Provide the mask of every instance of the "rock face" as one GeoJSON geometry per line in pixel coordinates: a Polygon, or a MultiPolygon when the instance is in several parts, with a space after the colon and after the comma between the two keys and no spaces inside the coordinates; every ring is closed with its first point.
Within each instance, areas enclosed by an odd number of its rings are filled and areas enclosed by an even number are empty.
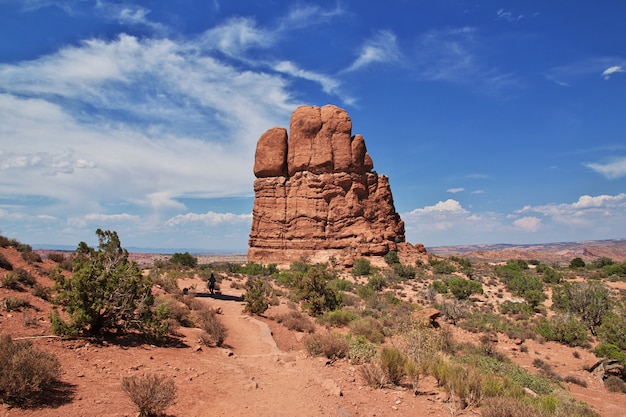
{"type": "Polygon", "coordinates": [[[397,243],[405,241],[404,224],[395,210],[388,178],[373,171],[373,162],[366,149],[365,142],[361,135],[352,136],[352,122],[346,111],[335,106],[329,105],[323,107],[301,106],[293,112],[290,123],[290,135],[285,128],[273,127],[263,134],[257,144],[254,167],[255,181],[254,186],[255,196],[252,227],[249,243],[248,260],[264,264],[314,259],[321,252],[327,257],[349,253],[354,256],[382,255],[397,248],[397,243]]]}

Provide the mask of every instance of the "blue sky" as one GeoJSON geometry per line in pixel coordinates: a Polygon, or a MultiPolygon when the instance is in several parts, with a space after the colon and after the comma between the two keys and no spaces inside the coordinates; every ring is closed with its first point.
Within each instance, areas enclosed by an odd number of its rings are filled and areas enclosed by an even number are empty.
{"type": "Polygon", "coordinates": [[[334,104],[346,109],[353,120],[353,134],[363,134],[376,171],[389,176],[396,207],[405,222],[407,241],[428,246],[497,243],[531,243],[626,238],[626,1],[591,2],[411,0],[365,1],[220,1],[0,0],[0,233],[27,243],[76,246],[81,240],[93,244],[97,227],[117,231],[125,247],[246,251],[253,200],[253,159],[257,139],[273,126],[288,127],[290,114],[297,106],[334,104]]]}

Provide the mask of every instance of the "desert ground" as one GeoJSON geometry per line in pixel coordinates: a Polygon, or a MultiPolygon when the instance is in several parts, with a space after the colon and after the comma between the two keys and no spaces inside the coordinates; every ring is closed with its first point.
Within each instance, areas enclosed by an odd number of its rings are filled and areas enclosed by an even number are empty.
{"type": "MultiPolygon", "coordinates": [[[[289,329],[279,322],[282,315],[298,307],[286,297],[281,297],[261,316],[244,312],[245,277],[238,274],[220,273],[220,291],[214,297],[207,294],[206,281],[202,276],[185,274],[176,281],[180,290],[187,289],[196,300],[214,309],[228,333],[221,347],[201,343],[200,328],[179,327],[167,345],[153,345],[132,337],[115,337],[62,339],[53,335],[49,318],[51,304],[25,290],[0,288],[0,300],[14,296],[26,300],[31,307],[20,311],[0,311],[0,334],[8,334],[15,340],[28,340],[37,348],[57,356],[61,365],[61,378],[55,390],[46,394],[46,401],[30,408],[0,406],[0,415],[15,417],[38,416],[137,416],[137,409],[119,385],[123,377],[148,373],[170,376],[174,379],[177,391],[176,402],[165,410],[167,416],[340,416],[418,416],[483,415],[480,406],[461,409],[437,384],[433,376],[422,377],[416,389],[407,383],[375,389],[362,378],[361,365],[352,363],[346,358],[332,359],[311,356],[303,346],[306,333],[289,329]]],[[[595,374],[587,371],[598,359],[590,349],[566,346],[561,343],[512,338],[497,332],[490,340],[496,350],[530,373],[541,373],[536,364],[538,359],[568,382],[560,383],[564,393],[584,402],[600,416],[613,417],[626,416],[626,394],[609,392],[595,374]]],[[[25,262],[15,248],[7,247],[0,250],[13,266],[23,268],[34,276],[39,284],[50,287],[54,284],[47,275],[57,264],[47,259],[34,264],[25,262]]],[[[455,341],[478,344],[482,337],[438,318],[438,325],[452,334],[455,341]]],[[[404,300],[416,301],[429,282],[423,282],[396,289],[404,300]]],[[[483,303],[496,302],[503,289],[497,284],[488,286],[476,302],[483,303]]],[[[222,257],[199,256],[199,263],[226,262],[245,262],[245,255],[222,257]]],[[[480,256],[495,260],[515,258],[516,254],[494,251],[480,256]]],[[[148,266],[153,259],[163,260],[162,256],[132,255],[141,265],[148,266]]],[[[316,333],[328,331],[326,326],[312,320],[316,333]]],[[[616,291],[626,290],[625,281],[612,282],[616,291]]],[[[554,261],[556,255],[551,252],[545,258],[554,261]]],[[[612,247],[611,254],[626,254],[612,247]]],[[[157,296],[164,291],[155,286],[157,296]]],[[[532,253],[535,259],[541,251],[532,253]]],[[[393,338],[384,343],[394,344],[393,338]]]]}

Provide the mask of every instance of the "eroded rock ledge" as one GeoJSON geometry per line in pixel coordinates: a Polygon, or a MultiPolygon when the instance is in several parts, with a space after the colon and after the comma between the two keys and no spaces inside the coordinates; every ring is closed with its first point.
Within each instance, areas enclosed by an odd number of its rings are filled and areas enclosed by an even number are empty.
{"type": "Polygon", "coordinates": [[[252,228],[249,241],[248,260],[260,263],[283,263],[299,260],[323,262],[331,258],[346,259],[362,256],[384,255],[390,250],[396,250],[399,243],[405,241],[404,223],[396,212],[388,178],[373,171],[373,162],[366,149],[364,138],[359,134],[352,136],[352,122],[346,111],[333,105],[321,106],[301,106],[291,116],[289,136],[285,128],[275,127],[265,132],[258,141],[254,166],[255,181],[254,186],[255,196],[252,228]]]}

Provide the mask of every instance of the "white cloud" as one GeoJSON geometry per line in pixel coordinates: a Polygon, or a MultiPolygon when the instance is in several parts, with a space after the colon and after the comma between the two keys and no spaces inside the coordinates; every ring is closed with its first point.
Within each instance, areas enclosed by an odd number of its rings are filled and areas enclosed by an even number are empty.
{"type": "Polygon", "coordinates": [[[459,187],[455,188],[451,188],[447,190],[447,192],[452,193],[457,193],[465,191],[465,188],[459,187]]]}
{"type": "Polygon", "coordinates": [[[585,164],[585,166],[602,175],[609,179],[615,179],[620,178],[626,176],[626,157],[620,157],[622,158],[617,158],[610,162],[604,164],[598,163],[589,163],[585,164]]]}
{"type": "Polygon", "coordinates": [[[444,212],[461,213],[465,213],[467,212],[461,205],[457,200],[449,199],[445,201],[440,201],[436,204],[432,206],[426,206],[421,209],[415,209],[410,213],[416,214],[423,213],[444,212]]]}
{"type": "Polygon", "coordinates": [[[204,214],[200,213],[187,213],[183,215],[178,215],[171,218],[166,221],[166,226],[175,226],[188,224],[199,223],[206,225],[233,224],[251,224],[252,220],[252,214],[217,213],[210,211],[204,214]]]}
{"type": "Polygon", "coordinates": [[[428,246],[488,243],[531,243],[618,238],[626,235],[626,192],[615,195],[582,196],[572,203],[528,205],[510,214],[491,212],[471,212],[462,207],[455,199],[400,214],[405,223],[407,240],[413,243],[421,242],[428,246]]]}
{"type": "Polygon", "coordinates": [[[617,73],[621,73],[626,72],[621,68],[623,67],[616,65],[618,66],[612,66],[606,69],[602,72],[602,77],[606,80],[608,80],[611,76],[612,75],[617,73]]]}
{"type": "Polygon", "coordinates": [[[402,55],[398,46],[395,34],[390,31],[382,30],[376,33],[372,38],[368,39],[360,49],[357,59],[353,63],[346,71],[349,72],[362,69],[376,63],[394,63],[400,61],[402,55]]]}
{"type": "Polygon", "coordinates": [[[591,76],[597,76],[598,73],[605,79],[616,73],[624,72],[623,69],[626,65],[626,60],[622,58],[608,57],[593,57],[587,59],[552,68],[545,73],[546,78],[562,86],[568,87],[591,76]]]}
{"type": "Polygon", "coordinates": [[[251,18],[244,17],[230,18],[224,23],[205,32],[202,38],[202,45],[209,49],[214,49],[233,57],[243,58],[242,54],[252,48],[268,48],[275,40],[275,32],[257,27],[255,20],[251,18]]]}
{"type": "Polygon", "coordinates": [[[325,23],[336,17],[343,15],[344,11],[338,3],[334,9],[323,9],[316,5],[298,5],[290,9],[286,17],[282,18],[278,30],[289,30],[302,28],[317,24],[325,23]]]}
{"type": "Polygon", "coordinates": [[[521,230],[531,232],[535,232],[540,229],[541,223],[541,219],[537,217],[533,216],[526,216],[528,217],[523,217],[514,221],[513,223],[515,227],[521,230]]]}
{"type": "Polygon", "coordinates": [[[576,227],[591,228],[595,227],[602,230],[618,232],[624,219],[626,222],[626,193],[621,193],[615,196],[603,195],[596,196],[582,195],[575,203],[550,204],[534,206],[526,206],[517,212],[520,213],[528,213],[532,212],[539,213],[554,222],[568,225],[576,227]]]}
{"type": "Polygon", "coordinates": [[[323,91],[329,94],[335,94],[340,84],[338,80],[329,76],[305,70],[298,67],[293,63],[289,61],[283,61],[274,65],[274,70],[296,77],[319,83],[322,87],[323,91]]]}
{"type": "Polygon", "coordinates": [[[104,18],[116,21],[121,24],[132,26],[145,26],[159,32],[163,32],[166,31],[166,27],[162,24],[151,21],[147,16],[152,12],[148,9],[137,5],[127,3],[123,4],[112,3],[104,0],[97,0],[95,8],[104,18]]]}

